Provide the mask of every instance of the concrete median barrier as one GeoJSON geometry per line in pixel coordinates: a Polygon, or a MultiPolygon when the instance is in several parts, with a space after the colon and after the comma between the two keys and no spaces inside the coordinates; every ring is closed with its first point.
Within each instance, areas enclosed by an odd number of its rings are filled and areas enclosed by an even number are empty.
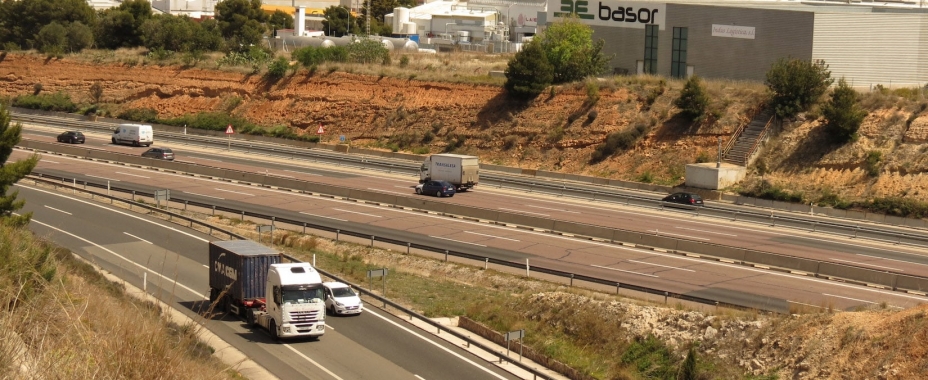
{"type": "Polygon", "coordinates": [[[389,194],[368,190],[350,190],[349,194],[349,198],[363,200],[375,203],[379,203],[388,204],[392,205],[396,203],[396,195],[389,194]]]}
{"type": "Polygon", "coordinates": [[[780,255],[752,250],[745,250],[744,262],[752,263],[770,267],[780,268],[810,273],[814,273],[819,267],[819,261],[797,257],[780,255]]]}
{"type": "Polygon", "coordinates": [[[640,240],[640,233],[633,232],[629,231],[617,230],[613,231],[612,241],[616,243],[632,243],[636,242],[640,240]]]}
{"type": "Polygon", "coordinates": [[[667,238],[665,237],[647,234],[641,234],[638,241],[633,243],[637,245],[641,245],[649,247],[654,248],[669,250],[677,250],[677,239],[667,238]]]}
{"type": "Polygon", "coordinates": [[[539,229],[552,230],[554,226],[554,221],[550,219],[531,216],[507,212],[499,212],[497,221],[506,224],[512,224],[537,228],[539,229]]]}
{"type": "Polygon", "coordinates": [[[903,275],[896,275],[896,280],[895,285],[896,289],[900,289],[921,292],[928,292],[928,278],[903,275]]]}
{"type": "Polygon", "coordinates": [[[886,219],[886,215],[882,214],[870,213],[866,213],[865,215],[865,219],[872,222],[880,223],[884,223],[885,219],[886,219]]]}
{"type": "Polygon", "coordinates": [[[609,240],[613,238],[614,233],[614,229],[600,226],[582,224],[562,221],[555,221],[553,229],[567,234],[580,235],[609,240]]]}
{"type": "Polygon", "coordinates": [[[897,275],[890,273],[868,269],[849,266],[841,264],[822,262],[819,265],[818,274],[821,276],[833,277],[852,280],[862,282],[868,284],[873,284],[891,287],[893,286],[897,275]]]}
{"type": "Polygon", "coordinates": [[[482,220],[494,221],[498,220],[499,212],[494,210],[480,208],[451,204],[446,204],[445,208],[446,212],[450,214],[459,215],[482,220]]]}
{"type": "Polygon", "coordinates": [[[197,174],[202,176],[218,178],[227,178],[227,170],[222,168],[206,166],[191,166],[191,173],[197,174]]]}
{"type": "Polygon", "coordinates": [[[733,247],[710,244],[695,241],[681,240],[677,244],[677,250],[683,252],[691,252],[696,254],[717,257],[737,262],[740,262],[744,260],[744,249],[733,247]]]}

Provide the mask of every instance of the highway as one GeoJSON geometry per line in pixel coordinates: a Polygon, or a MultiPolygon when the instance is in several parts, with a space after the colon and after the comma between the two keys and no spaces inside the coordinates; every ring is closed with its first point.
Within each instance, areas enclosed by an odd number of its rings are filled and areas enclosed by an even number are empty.
{"type": "MultiPolygon", "coordinates": [[[[208,291],[207,242],[215,238],[158,219],[59,193],[26,185],[17,185],[21,198],[27,201],[22,212],[34,212],[30,228],[38,235],[46,238],[93,262],[139,288],[143,287],[143,278],[147,278],[147,288],[150,293],[196,320],[205,310],[208,291]]],[[[356,317],[327,317],[329,328],[320,341],[293,341],[276,344],[265,331],[246,328],[242,320],[219,316],[205,323],[210,330],[282,379],[310,378],[315,379],[512,379],[516,377],[442,340],[436,340],[402,320],[366,304],[368,310],[356,317]]]]}
{"type": "MultiPolygon", "coordinates": [[[[154,189],[171,189],[172,193],[192,200],[229,205],[290,219],[356,228],[362,226],[377,234],[390,233],[407,241],[444,244],[449,247],[516,261],[528,258],[534,263],[569,271],[613,279],[617,282],[636,284],[743,304],[786,311],[791,303],[848,309],[885,303],[891,307],[907,307],[924,301],[925,297],[722,263],[702,260],[567,237],[445,218],[390,208],[386,208],[205,179],[67,158],[48,156],[40,163],[37,172],[90,181],[118,183],[120,187],[150,192],[154,189]]],[[[893,270],[916,275],[928,275],[928,265],[921,248],[886,244],[696,217],[685,211],[633,208],[612,204],[599,204],[479,187],[476,192],[462,194],[442,201],[478,207],[502,209],[540,216],[654,233],[807,257],[893,270]]],[[[244,157],[213,149],[173,146],[179,160],[327,183],[413,196],[411,186],[417,181],[407,175],[361,172],[341,168],[319,166],[262,156],[244,157]]],[[[110,145],[106,136],[87,135],[90,148],[139,153],[145,149],[110,145]]],[[[30,131],[29,138],[50,138],[30,131]]]]}

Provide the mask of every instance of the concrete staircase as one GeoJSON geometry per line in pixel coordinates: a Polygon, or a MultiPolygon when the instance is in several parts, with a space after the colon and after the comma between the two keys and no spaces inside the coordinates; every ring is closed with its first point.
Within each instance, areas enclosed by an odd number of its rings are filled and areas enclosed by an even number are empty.
{"type": "Polygon", "coordinates": [[[737,131],[732,137],[733,143],[730,141],[723,153],[723,162],[741,166],[747,166],[750,162],[761,142],[766,136],[769,126],[773,121],[773,114],[772,110],[764,108],[762,111],[755,115],[751,122],[737,131]]]}

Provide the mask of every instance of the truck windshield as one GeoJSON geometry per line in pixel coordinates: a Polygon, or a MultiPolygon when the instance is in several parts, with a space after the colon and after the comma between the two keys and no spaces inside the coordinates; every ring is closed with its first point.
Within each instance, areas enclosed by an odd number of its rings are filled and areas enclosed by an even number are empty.
{"type": "Polygon", "coordinates": [[[323,287],[317,288],[292,289],[284,288],[282,291],[282,295],[283,303],[299,304],[308,303],[322,302],[323,298],[323,287]]]}

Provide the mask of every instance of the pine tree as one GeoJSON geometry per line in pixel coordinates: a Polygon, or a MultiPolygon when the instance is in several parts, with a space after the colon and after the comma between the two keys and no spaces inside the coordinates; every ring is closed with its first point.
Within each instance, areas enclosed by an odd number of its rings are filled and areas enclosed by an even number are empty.
{"type": "Polygon", "coordinates": [[[679,97],[673,104],[682,110],[683,115],[692,121],[697,121],[704,115],[709,103],[709,97],[702,83],[697,75],[692,75],[687,81],[679,97]]]}
{"type": "Polygon", "coordinates": [[[554,70],[552,66],[548,61],[544,52],[539,44],[533,41],[528,44],[509,61],[505,74],[507,79],[505,87],[509,94],[516,98],[531,99],[539,95],[547,87],[552,83],[554,76],[554,70]]]}
{"type": "Polygon", "coordinates": [[[685,359],[681,366],[680,371],[678,375],[678,380],[695,380],[697,377],[696,355],[695,348],[691,346],[685,359]]]}
{"type": "Polygon", "coordinates": [[[826,128],[833,136],[834,140],[842,143],[850,141],[853,139],[867,114],[857,103],[858,95],[856,91],[848,85],[844,78],[840,78],[838,85],[833,91],[830,101],[823,106],[822,110],[822,114],[826,121],[826,128]]]}
{"type": "Polygon", "coordinates": [[[39,160],[38,156],[34,155],[27,159],[10,163],[6,163],[12,153],[13,149],[21,140],[22,125],[18,123],[11,125],[11,115],[7,104],[0,104],[0,223],[10,226],[17,227],[25,226],[31,219],[32,212],[16,216],[12,214],[24,206],[25,200],[17,200],[18,190],[8,193],[13,185],[31,172],[39,160]]]}

